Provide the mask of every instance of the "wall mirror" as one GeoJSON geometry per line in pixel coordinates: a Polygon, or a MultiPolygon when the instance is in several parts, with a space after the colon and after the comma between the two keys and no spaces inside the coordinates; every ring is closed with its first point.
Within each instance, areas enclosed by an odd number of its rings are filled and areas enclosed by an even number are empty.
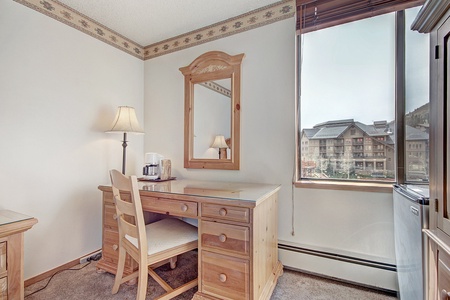
{"type": "Polygon", "coordinates": [[[179,69],[185,77],[185,100],[184,163],[184,168],[238,170],[240,161],[240,80],[241,64],[244,54],[232,56],[220,51],[210,51],[196,58],[190,65],[179,69]]]}

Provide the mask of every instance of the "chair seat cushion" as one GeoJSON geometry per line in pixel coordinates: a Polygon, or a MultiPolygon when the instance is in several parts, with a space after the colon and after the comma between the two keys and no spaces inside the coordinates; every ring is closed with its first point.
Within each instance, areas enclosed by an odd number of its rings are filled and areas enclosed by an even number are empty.
{"type": "MultiPolygon", "coordinates": [[[[148,255],[149,255],[163,251],[194,241],[198,240],[198,228],[177,218],[166,218],[159,221],[146,225],[146,233],[148,245],[148,255]]],[[[126,234],[126,239],[130,241],[138,249],[138,240],[126,234]]]]}

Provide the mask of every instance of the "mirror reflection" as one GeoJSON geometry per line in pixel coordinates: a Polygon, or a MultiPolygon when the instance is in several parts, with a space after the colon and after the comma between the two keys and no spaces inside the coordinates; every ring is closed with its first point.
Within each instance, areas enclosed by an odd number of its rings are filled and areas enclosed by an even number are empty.
{"type": "Polygon", "coordinates": [[[194,84],[194,148],[193,152],[194,158],[217,159],[231,159],[231,153],[229,145],[231,138],[231,79],[227,78],[222,80],[208,81],[194,84]]]}

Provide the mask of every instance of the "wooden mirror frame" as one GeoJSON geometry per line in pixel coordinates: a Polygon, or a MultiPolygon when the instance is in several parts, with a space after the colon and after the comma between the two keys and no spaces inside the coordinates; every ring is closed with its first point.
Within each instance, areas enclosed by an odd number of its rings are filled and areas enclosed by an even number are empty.
{"type": "Polygon", "coordinates": [[[240,101],[241,63],[246,54],[240,54],[232,56],[220,51],[212,51],[203,54],[197,58],[189,65],[179,69],[185,77],[185,113],[184,118],[185,122],[184,133],[184,168],[205,169],[239,170],[240,164],[240,110],[241,106],[240,101]],[[226,79],[231,78],[231,116],[230,159],[216,159],[194,158],[194,128],[194,84],[214,80],[226,79]]]}

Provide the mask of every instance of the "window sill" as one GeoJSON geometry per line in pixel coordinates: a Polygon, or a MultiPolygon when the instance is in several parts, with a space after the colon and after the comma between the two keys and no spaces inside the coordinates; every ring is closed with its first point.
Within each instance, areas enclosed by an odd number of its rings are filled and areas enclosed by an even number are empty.
{"type": "Polygon", "coordinates": [[[391,193],[392,193],[393,189],[393,185],[396,182],[385,182],[381,183],[375,182],[354,182],[332,181],[312,180],[302,179],[302,180],[295,182],[295,187],[298,188],[324,189],[337,190],[362,191],[365,192],[391,193]]]}

